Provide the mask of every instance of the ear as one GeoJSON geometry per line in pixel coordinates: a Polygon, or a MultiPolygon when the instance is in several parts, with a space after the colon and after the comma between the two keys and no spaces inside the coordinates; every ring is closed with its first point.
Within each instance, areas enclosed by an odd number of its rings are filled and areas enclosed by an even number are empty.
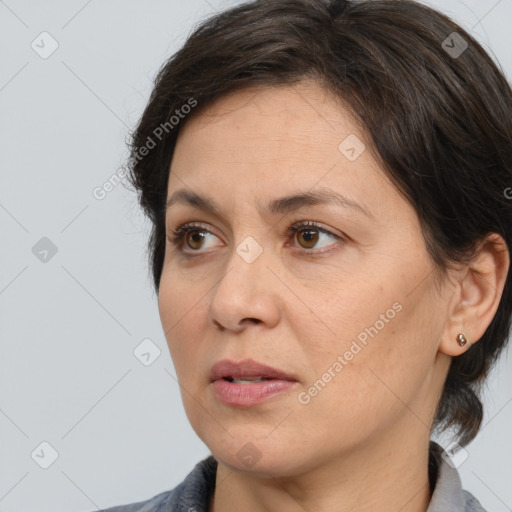
{"type": "Polygon", "coordinates": [[[490,324],[498,308],[505,284],[510,264],[510,255],[504,239],[496,233],[491,233],[481,241],[475,253],[473,261],[457,271],[456,285],[453,291],[453,299],[449,306],[448,319],[439,350],[443,353],[450,356],[457,356],[465,352],[471,345],[479,341],[490,324]],[[469,343],[462,347],[457,343],[457,335],[463,332],[469,343]]]}

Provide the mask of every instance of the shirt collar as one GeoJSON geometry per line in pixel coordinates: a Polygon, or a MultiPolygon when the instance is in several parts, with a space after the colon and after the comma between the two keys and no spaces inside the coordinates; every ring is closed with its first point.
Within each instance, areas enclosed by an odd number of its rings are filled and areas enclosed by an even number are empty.
{"type": "Polygon", "coordinates": [[[464,512],[466,501],[463,491],[460,477],[458,471],[453,467],[442,457],[443,449],[441,446],[433,441],[430,441],[429,463],[429,467],[434,467],[434,472],[438,474],[435,479],[435,487],[427,512],[442,512],[446,510],[453,512],[464,512]]]}

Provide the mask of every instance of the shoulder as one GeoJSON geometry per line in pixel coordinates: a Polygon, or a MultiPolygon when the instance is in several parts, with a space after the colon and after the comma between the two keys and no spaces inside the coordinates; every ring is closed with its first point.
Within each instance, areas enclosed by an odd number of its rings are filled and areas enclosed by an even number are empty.
{"type": "Polygon", "coordinates": [[[153,497],[151,499],[134,503],[112,507],[107,509],[103,509],[99,512],[161,512],[173,509],[169,509],[169,502],[175,500],[179,486],[172,490],[164,492],[153,497]]]}
{"type": "Polygon", "coordinates": [[[175,510],[196,510],[197,512],[208,509],[208,504],[214,490],[216,474],[217,462],[211,454],[210,456],[197,463],[193,469],[180,484],[171,490],[158,494],[147,500],[134,503],[117,506],[106,509],[103,509],[99,512],[172,512],[175,510]]]}

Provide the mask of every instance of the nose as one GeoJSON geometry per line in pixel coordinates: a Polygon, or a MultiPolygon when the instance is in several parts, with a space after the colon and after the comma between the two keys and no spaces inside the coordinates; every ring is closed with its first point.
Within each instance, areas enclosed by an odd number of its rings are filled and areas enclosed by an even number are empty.
{"type": "Polygon", "coordinates": [[[266,256],[265,251],[250,263],[233,250],[232,255],[226,266],[227,270],[214,287],[209,306],[209,313],[210,321],[221,331],[227,330],[238,333],[252,324],[263,324],[268,328],[272,328],[279,322],[282,302],[279,295],[284,285],[269,268],[269,260],[266,256]]]}

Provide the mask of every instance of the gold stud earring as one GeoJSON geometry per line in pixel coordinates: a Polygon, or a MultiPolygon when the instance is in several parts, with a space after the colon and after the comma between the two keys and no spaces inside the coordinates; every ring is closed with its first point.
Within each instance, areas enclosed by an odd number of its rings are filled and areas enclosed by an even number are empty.
{"type": "Polygon", "coordinates": [[[466,345],[467,341],[467,340],[464,334],[463,333],[459,333],[457,337],[457,340],[460,346],[462,347],[466,345]]]}

